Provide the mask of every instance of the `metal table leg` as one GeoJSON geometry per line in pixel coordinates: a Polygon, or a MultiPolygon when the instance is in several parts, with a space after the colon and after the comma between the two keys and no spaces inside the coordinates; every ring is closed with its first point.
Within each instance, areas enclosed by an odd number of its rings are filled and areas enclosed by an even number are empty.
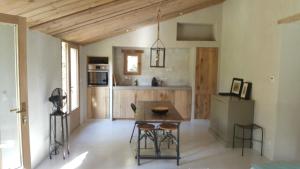
{"type": "Polygon", "coordinates": [[[62,139],[62,143],[63,155],[63,159],[65,159],[65,141],[64,128],[64,124],[63,120],[64,122],[64,118],[65,117],[61,116],[61,120],[62,134],[61,135],[62,139]]]}
{"type": "Polygon", "coordinates": [[[51,149],[52,139],[51,140],[52,136],[51,131],[52,127],[51,123],[52,119],[51,121],[52,116],[50,114],[49,116],[49,158],[52,159],[51,153],[52,153],[51,149]]]}
{"type": "Polygon", "coordinates": [[[160,150],[158,144],[158,139],[157,134],[155,130],[153,130],[154,139],[155,151],[155,156],[158,157],[160,156],[160,150]]]}
{"type": "Polygon", "coordinates": [[[57,142],[56,137],[56,116],[53,116],[54,120],[54,143],[55,155],[59,154],[58,153],[56,145],[57,142]]]}
{"type": "Polygon", "coordinates": [[[138,142],[137,155],[138,165],[140,165],[140,139],[141,131],[139,127],[138,129],[138,142]]]}
{"type": "Polygon", "coordinates": [[[180,123],[178,123],[177,128],[177,143],[176,147],[177,153],[177,167],[179,165],[180,153],[180,148],[179,150],[180,146],[179,148],[180,140],[180,123]]]}
{"type": "Polygon", "coordinates": [[[263,156],[263,143],[264,139],[263,128],[261,128],[261,134],[262,132],[261,137],[261,156],[263,156]]]}
{"type": "Polygon", "coordinates": [[[68,116],[66,113],[65,117],[66,131],[66,142],[67,146],[66,144],[67,150],[67,154],[69,155],[70,154],[69,147],[69,136],[68,123],[68,116]]]}
{"type": "Polygon", "coordinates": [[[242,145],[242,157],[244,154],[244,148],[245,136],[245,132],[243,127],[242,132],[243,130],[242,134],[243,132],[242,145]]]}
{"type": "Polygon", "coordinates": [[[235,134],[236,124],[234,124],[233,131],[233,142],[232,147],[234,150],[235,146],[235,134]]]}

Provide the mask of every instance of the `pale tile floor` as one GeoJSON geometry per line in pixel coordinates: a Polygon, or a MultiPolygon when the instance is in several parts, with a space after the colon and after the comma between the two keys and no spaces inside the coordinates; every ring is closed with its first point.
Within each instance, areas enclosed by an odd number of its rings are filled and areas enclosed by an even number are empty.
{"type": "Polygon", "coordinates": [[[71,153],[69,157],[65,160],[63,160],[61,155],[55,156],[52,160],[46,159],[36,168],[39,169],[138,169],[209,169],[250,169],[251,163],[263,163],[269,161],[265,158],[260,156],[258,152],[251,150],[247,150],[244,157],[241,156],[241,149],[236,149],[226,148],[213,137],[208,131],[208,122],[199,120],[191,122],[183,122],[181,126],[181,157],[180,166],[176,166],[176,160],[141,160],[142,165],[138,166],[135,158],[135,141],[130,146],[129,139],[134,121],[121,121],[97,120],[95,121],[90,121],[79,128],[72,134],[70,143],[71,153]]]}

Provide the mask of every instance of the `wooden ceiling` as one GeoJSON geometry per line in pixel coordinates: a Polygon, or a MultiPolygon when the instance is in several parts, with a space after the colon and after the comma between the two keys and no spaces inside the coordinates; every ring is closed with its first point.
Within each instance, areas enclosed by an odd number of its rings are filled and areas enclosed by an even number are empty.
{"type": "Polygon", "coordinates": [[[28,25],[30,29],[37,30],[54,36],[64,40],[80,44],[86,44],[98,41],[130,31],[146,25],[156,23],[156,16],[158,8],[161,7],[162,16],[162,20],[168,19],[197,10],[221,3],[225,0],[0,0],[0,13],[3,13],[22,16],[27,18],[28,25]]]}

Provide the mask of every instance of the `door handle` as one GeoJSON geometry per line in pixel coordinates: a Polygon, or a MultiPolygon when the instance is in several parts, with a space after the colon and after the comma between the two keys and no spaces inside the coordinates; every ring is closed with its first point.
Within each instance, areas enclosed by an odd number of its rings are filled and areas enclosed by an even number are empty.
{"type": "Polygon", "coordinates": [[[11,112],[21,113],[26,112],[26,103],[24,102],[22,104],[21,102],[21,107],[20,111],[19,108],[10,109],[10,113],[11,112]]]}

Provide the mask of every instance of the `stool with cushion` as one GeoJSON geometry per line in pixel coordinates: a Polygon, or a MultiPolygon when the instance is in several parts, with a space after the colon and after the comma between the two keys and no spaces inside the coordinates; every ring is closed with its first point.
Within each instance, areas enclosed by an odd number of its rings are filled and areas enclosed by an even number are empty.
{"type": "Polygon", "coordinates": [[[177,125],[172,123],[162,123],[158,126],[160,127],[158,128],[162,130],[166,132],[165,133],[159,144],[160,144],[159,147],[161,144],[161,143],[165,141],[166,139],[168,142],[168,148],[170,148],[170,142],[174,143],[174,141],[177,145],[177,140],[175,136],[172,134],[172,130],[173,131],[177,130],[177,125]]]}
{"type": "MultiPolygon", "coordinates": [[[[141,138],[138,139],[140,140],[144,138],[145,140],[145,148],[147,148],[147,139],[148,135],[149,137],[153,137],[148,133],[152,133],[148,131],[150,131],[154,129],[155,127],[154,125],[150,124],[149,124],[142,122],[135,121],[135,122],[132,132],[130,140],[130,144],[131,143],[134,133],[136,127],[140,128],[140,130],[144,132],[144,133],[141,138]]],[[[135,104],[131,103],[131,107],[134,113],[136,113],[136,108],[135,104]]]]}

